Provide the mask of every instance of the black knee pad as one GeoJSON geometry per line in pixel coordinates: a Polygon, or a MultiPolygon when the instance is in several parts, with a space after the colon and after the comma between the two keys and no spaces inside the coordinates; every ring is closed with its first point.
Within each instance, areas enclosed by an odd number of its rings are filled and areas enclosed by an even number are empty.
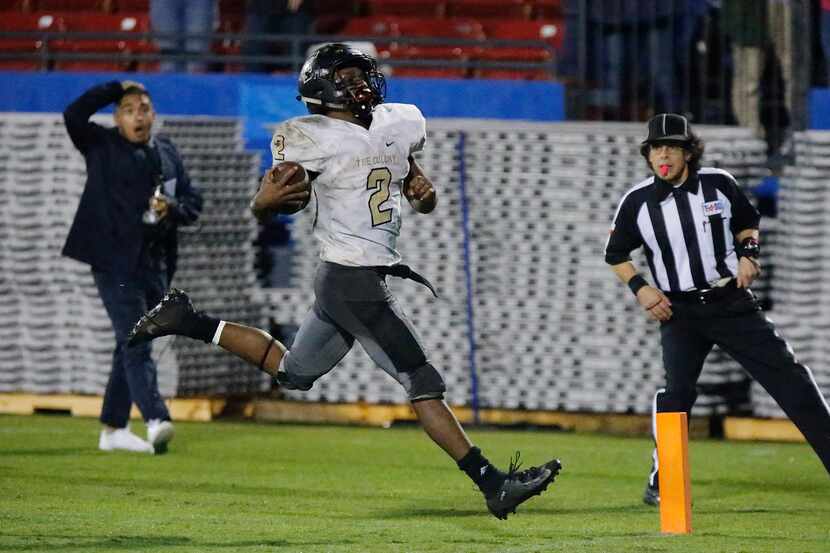
{"type": "Polygon", "coordinates": [[[443,399],[446,388],[443,379],[436,369],[431,364],[427,363],[412,371],[405,374],[409,377],[409,385],[407,389],[408,396],[411,402],[432,399],[443,399]]]}
{"type": "Polygon", "coordinates": [[[697,397],[697,393],[695,389],[677,389],[660,393],[657,397],[657,412],[683,412],[688,411],[692,408],[697,397]]]}

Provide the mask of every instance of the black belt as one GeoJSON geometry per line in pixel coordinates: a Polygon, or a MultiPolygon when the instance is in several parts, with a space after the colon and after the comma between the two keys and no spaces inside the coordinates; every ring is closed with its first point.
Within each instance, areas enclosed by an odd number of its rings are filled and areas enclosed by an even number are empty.
{"type": "Polygon", "coordinates": [[[725,286],[711,288],[681,292],[664,292],[667,297],[671,300],[683,303],[708,304],[730,297],[738,290],[735,279],[731,279],[725,286]]]}
{"type": "Polygon", "coordinates": [[[432,284],[424,277],[412,269],[408,265],[402,264],[396,264],[398,265],[386,266],[381,266],[371,267],[380,274],[388,275],[400,278],[412,280],[427,287],[437,299],[438,295],[432,284]]]}

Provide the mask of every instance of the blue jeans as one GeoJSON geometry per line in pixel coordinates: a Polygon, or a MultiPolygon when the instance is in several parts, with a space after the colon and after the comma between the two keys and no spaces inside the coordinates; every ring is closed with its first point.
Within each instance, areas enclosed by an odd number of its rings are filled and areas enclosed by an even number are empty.
{"type": "MultiPolygon", "coordinates": [[[[152,28],[154,32],[183,34],[190,33],[211,33],[214,29],[218,13],[216,0],[152,0],[150,4],[150,12],[152,28]]],[[[175,38],[159,38],[157,42],[162,53],[183,54],[210,54],[211,41],[208,37],[182,39],[180,36],[175,38]]],[[[162,62],[159,69],[164,72],[204,72],[206,68],[205,62],[197,60],[188,61],[162,62]]]]}
{"type": "Polygon", "coordinates": [[[680,108],[675,93],[675,73],[677,69],[673,57],[674,49],[685,46],[676,42],[670,23],[646,25],[606,33],[602,36],[600,93],[599,104],[617,111],[623,107],[623,98],[631,99],[642,97],[658,112],[675,112],[680,108]]]}
{"type": "Polygon", "coordinates": [[[127,424],[132,403],[136,403],[145,421],[153,419],[170,420],[169,412],[159,392],[156,363],[151,359],[151,342],[131,347],[126,346],[128,333],[141,316],[161,300],[167,288],[167,279],[165,271],[139,267],[134,274],[126,278],[110,273],[92,271],[100,295],[113,326],[116,341],[111,371],[105,393],[100,420],[106,425],[116,428],[124,428],[127,424]]]}

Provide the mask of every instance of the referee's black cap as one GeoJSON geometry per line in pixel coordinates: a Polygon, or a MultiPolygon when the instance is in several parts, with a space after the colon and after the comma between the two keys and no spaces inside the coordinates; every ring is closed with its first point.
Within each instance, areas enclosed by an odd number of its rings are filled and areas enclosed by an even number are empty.
{"type": "Polygon", "coordinates": [[[662,113],[651,118],[648,123],[648,137],[641,143],[644,145],[664,141],[669,141],[690,142],[692,139],[690,126],[687,118],[682,115],[671,113],[662,113]]]}

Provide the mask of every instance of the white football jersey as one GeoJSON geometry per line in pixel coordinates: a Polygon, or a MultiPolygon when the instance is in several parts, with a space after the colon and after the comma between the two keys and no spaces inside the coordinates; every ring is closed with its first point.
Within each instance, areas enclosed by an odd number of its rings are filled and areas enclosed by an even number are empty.
{"type": "Polygon", "coordinates": [[[317,211],[313,233],[321,245],[320,256],[322,260],[350,266],[388,266],[400,262],[401,257],[395,246],[401,227],[402,182],[410,170],[409,156],[423,147],[426,138],[425,119],[415,105],[390,103],[377,106],[369,129],[353,123],[321,115],[309,115],[290,119],[277,126],[271,145],[274,166],[286,161],[298,162],[307,170],[319,173],[312,185],[317,211]]]}

